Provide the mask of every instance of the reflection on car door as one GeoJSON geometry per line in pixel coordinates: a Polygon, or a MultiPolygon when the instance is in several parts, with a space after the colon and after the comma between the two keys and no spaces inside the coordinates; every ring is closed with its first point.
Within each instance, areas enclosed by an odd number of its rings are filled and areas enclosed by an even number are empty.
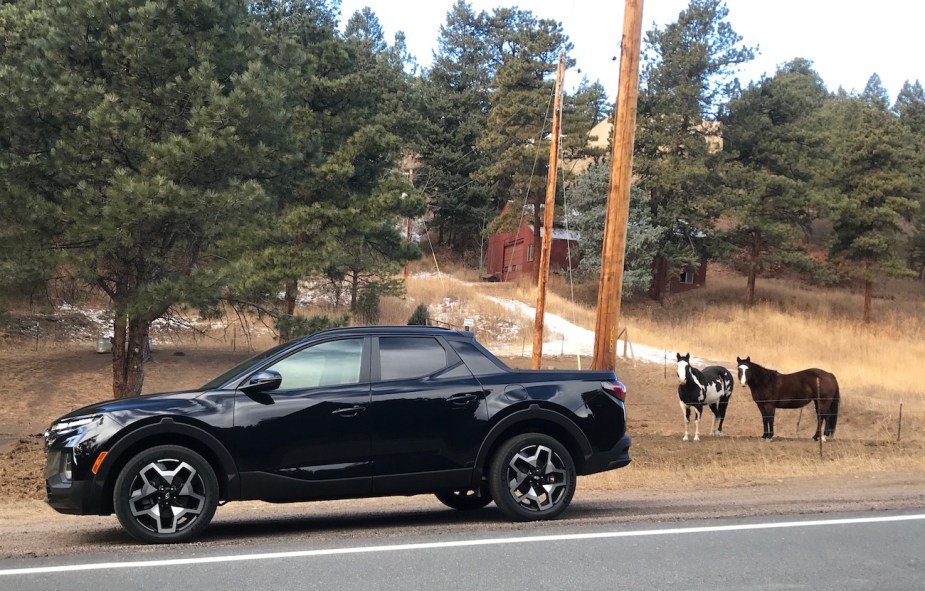
{"type": "Polygon", "coordinates": [[[444,486],[448,489],[464,488],[470,485],[477,451],[487,431],[487,409],[481,386],[452,348],[441,339],[429,336],[383,336],[373,339],[372,388],[371,412],[374,468],[373,494],[410,493],[444,486]]]}
{"type": "Polygon", "coordinates": [[[259,498],[267,500],[307,500],[324,498],[367,495],[371,490],[370,433],[369,339],[361,337],[336,339],[312,344],[265,368],[280,372],[284,380],[277,390],[256,394],[236,393],[234,438],[244,498],[259,498]]]}

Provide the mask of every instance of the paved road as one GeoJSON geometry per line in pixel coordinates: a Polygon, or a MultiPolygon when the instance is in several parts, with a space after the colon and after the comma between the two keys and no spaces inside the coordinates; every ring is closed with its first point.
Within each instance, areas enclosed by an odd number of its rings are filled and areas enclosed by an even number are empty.
{"type": "Polygon", "coordinates": [[[823,518],[728,519],[675,522],[667,526],[657,523],[608,525],[551,523],[540,532],[511,536],[509,531],[494,531],[491,526],[475,535],[467,532],[419,537],[412,528],[407,534],[366,546],[362,539],[334,545],[304,541],[275,544],[270,540],[249,548],[217,548],[210,546],[177,546],[137,551],[40,559],[0,561],[0,589],[142,590],[147,589],[319,589],[332,590],[487,589],[496,590],[631,589],[635,591],[669,589],[739,590],[752,589],[871,590],[919,590],[925,586],[925,513],[891,511],[828,515],[823,518]]]}

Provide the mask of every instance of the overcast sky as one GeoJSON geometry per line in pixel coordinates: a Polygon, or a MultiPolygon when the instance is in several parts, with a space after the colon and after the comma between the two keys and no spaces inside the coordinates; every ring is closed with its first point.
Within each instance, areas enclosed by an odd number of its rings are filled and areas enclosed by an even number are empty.
{"type": "MultiPolygon", "coordinates": [[[[862,90],[871,74],[876,71],[893,100],[905,80],[925,82],[925,46],[921,37],[925,23],[925,1],[913,0],[725,0],[729,10],[728,20],[746,44],[759,47],[759,56],[739,72],[743,85],[765,73],[773,74],[778,65],[797,57],[809,59],[830,89],[862,90]]],[[[522,0],[518,2],[470,0],[474,10],[490,10],[500,6],[515,6],[532,11],[537,17],[559,20],[575,47],[570,55],[578,64],[566,73],[566,85],[573,88],[583,75],[600,80],[613,100],[618,81],[619,46],[622,29],[624,2],[617,0],[522,0]]],[[[408,48],[423,67],[430,64],[440,25],[444,23],[454,0],[342,0],[342,24],[357,10],[367,5],[377,14],[390,44],[397,29],[405,32],[408,48]]],[[[675,21],[679,12],[688,5],[688,0],[644,0],[643,31],[675,21]]]]}

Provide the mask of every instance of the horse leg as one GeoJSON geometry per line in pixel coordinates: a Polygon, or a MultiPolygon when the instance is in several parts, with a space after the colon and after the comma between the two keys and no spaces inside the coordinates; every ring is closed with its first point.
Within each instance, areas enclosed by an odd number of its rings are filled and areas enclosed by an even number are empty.
{"type": "Polygon", "coordinates": [[[774,425],[774,418],[776,409],[773,403],[765,403],[759,406],[760,412],[761,410],[764,426],[764,430],[763,439],[769,441],[773,439],[774,425]]]}
{"type": "Polygon", "coordinates": [[[694,407],[695,411],[695,435],[693,441],[700,441],[699,434],[699,425],[702,413],[703,405],[697,405],[694,407]]]}
{"type": "Polygon", "coordinates": [[[684,436],[682,441],[689,441],[688,427],[690,418],[690,407],[683,402],[679,402],[682,411],[684,415],[684,436]]]}
{"type": "Polygon", "coordinates": [[[709,407],[712,412],[713,416],[711,424],[711,428],[710,435],[713,436],[717,435],[721,435],[722,421],[719,417],[720,417],[718,405],[717,403],[709,404],[709,407]],[[717,430],[717,419],[719,419],[719,427],[717,430]]]}
{"type": "Polygon", "coordinates": [[[813,441],[818,441],[821,436],[824,443],[826,439],[824,435],[821,434],[824,417],[818,400],[813,400],[814,406],[816,412],[817,420],[817,427],[815,433],[813,437],[813,441]]]}
{"type": "Polygon", "coordinates": [[[728,399],[724,399],[726,400],[721,400],[716,404],[715,417],[718,418],[718,424],[717,435],[722,435],[722,430],[724,422],[725,416],[728,406],[728,399]]]}

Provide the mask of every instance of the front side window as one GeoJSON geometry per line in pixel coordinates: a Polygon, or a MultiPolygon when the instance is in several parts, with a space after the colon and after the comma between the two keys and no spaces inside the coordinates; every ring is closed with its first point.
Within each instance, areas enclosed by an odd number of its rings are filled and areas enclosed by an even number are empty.
{"type": "Polygon", "coordinates": [[[437,339],[430,337],[381,337],[379,341],[381,372],[381,379],[385,381],[418,378],[432,374],[447,366],[447,353],[437,339]]]}
{"type": "Polygon", "coordinates": [[[358,384],[360,380],[362,362],[363,340],[358,338],[323,342],[303,349],[267,368],[279,372],[282,377],[281,390],[298,390],[319,387],[358,384]]]}

